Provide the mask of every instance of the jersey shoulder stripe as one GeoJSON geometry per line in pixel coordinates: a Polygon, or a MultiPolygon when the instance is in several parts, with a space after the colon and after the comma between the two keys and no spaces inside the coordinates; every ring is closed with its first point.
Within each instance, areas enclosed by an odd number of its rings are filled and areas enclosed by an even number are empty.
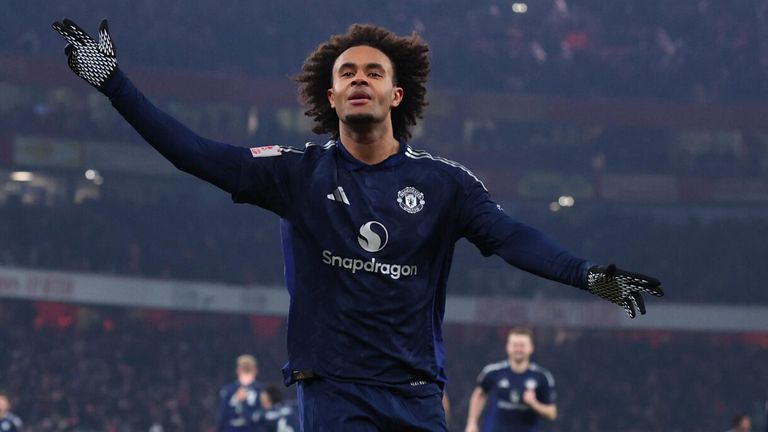
{"type": "Polygon", "coordinates": [[[509,367],[509,364],[507,360],[503,360],[505,361],[502,361],[486,365],[483,369],[481,373],[486,374],[494,371],[503,369],[509,367]]]}
{"type": "Polygon", "coordinates": [[[412,149],[410,146],[406,146],[406,156],[412,159],[426,159],[436,161],[461,170],[470,176],[482,186],[484,190],[488,190],[480,179],[472,173],[472,171],[460,164],[454,161],[440,157],[431,155],[431,154],[425,151],[417,150],[412,149]]]}
{"type": "Polygon", "coordinates": [[[320,147],[324,150],[330,149],[336,145],[336,141],[334,140],[330,140],[321,146],[315,143],[310,141],[305,143],[305,150],[310,148],[313,147],[320,147]]]}
{"type": "Polygon", "coordinates": [[[529,368],[532,371],[540,373],[544,375],[547,380],[551,388],[555,385],[555,381],[553,376],[550,371],[542,367],[535,363],[530,363],[529,368]]]}

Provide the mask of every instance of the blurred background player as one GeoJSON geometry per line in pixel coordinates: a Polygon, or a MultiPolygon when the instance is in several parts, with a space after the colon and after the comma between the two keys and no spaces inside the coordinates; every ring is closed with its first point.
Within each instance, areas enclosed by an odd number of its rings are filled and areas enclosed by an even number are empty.
{"type": "Polygon", "coordinates": [[[732,427],[726,432],[752,432],[752,422],[750,416],[743,414],[735,416],[732,422],[732,427]]]}
{"type": "Polygon", "coordinates": [[[532,330],[526,328],[513,328],[508,334],[506,348],[508,359],[504,361],[487,365],[480,374],[477,381],[477,386],[471,396],[467,423],[466,432],[478,432],[480,415],[486,406],[486,402],[490,399],[483,424],[483,432],[533,432],[539,430],[541,417],[554,421],[557,417],[555,386],[554,378],[549,371],[529,361],[534,350],[532,330]]]}
{"type": "Polygon", "coordinates": [[[256,430],[260,432],[297,432],[301,431],[297,408],[294,401],[284,399],[281,389],[275,385],[269,385],[260,393],[260,399],[262,410],[256,412],[253,417],[254,422],[256,425],[256,430]]]}
{"type": "Polygon", "coordinates": [[[20,432],[22,429],[22,422],[20,418],[10,412],[11,404],[8,396],[4,393],[0,392],[0,431],[5,432],[20,432]]]}
{"type": "Polygon", "coordinates": [[[256,358],[250,355],[240,355],[236,361],[236,370],[237,380],[220,390],[220,400],[218,422],[218,432],[231,432],[256,431],[255,426],[248,420],[257,410],[261,409],[260,396],[261,390],[256,380],[258,373],[258,366],[256,358]]]}

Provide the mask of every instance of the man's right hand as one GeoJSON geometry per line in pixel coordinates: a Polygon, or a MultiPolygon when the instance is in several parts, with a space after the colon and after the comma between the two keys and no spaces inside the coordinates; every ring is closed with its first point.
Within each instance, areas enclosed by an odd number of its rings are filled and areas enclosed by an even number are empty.
{"type": "Polygon", "coordinates": [[[236,399],[237,400],[242,402],[243,401],[247,398],[247,391],[245,387],[239,387],[235,395],[236,399]]]}
{"type": "Polygon", "coordinates": [[[465,427],[465,432],[479,432],[479,428],[477,424],[467,424],[466,429],[465,427]]]}
{"type": "Polygon", "coordinates": [[[100,90],[107,79],[111,77],[117,69],[117,64],[115,50],[109,33],[107,19],[101,22],[98,33],[98,42],[88,35],[84,30],[71,20],[65,18],[60,22],[54,22],[52,26],[68,43],[65,48],[69,66],[76,74],[95,87],[100,90]]]}

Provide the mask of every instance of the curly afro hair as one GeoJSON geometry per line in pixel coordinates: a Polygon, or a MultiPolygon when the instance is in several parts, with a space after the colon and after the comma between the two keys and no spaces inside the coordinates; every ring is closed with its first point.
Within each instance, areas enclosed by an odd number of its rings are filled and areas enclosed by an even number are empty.
{"type": "Polygon", "coordinates": [[[327,100],[327,90],[332,87],[332,69],[337,58],[347,49],[357,46],[370,46],[383,52],[392,62],[395,76],[394,83],[403,89],[404,97],[400,105],[392,110],[393,135],[397,139],[409,139],[411,135],[409,128],[417,123],[417,119],[423,118],[423,111],[426,106],[426,83],[430,68],[428,55],[429,47],[415,32],[409,37],[401,37],[381,27],[370,25],[354,24],[343,34],[333,36],[308,56],[303,65],[302,70],[294,79],[300,84],[299,93],[303,102],[310,108],[304,113],[315,121],[313,132],[320,134],[330,134],[335,138],[339,136],[339,118],[327,100]]]}

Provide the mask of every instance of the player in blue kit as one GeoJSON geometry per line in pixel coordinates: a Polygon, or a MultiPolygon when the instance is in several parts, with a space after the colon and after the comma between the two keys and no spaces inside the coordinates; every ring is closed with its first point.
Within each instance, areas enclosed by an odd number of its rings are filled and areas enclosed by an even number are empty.
{"type": "Polygon", "coordinates": [[[100,25],[97,41],[67,18],[52,25],[67,42],[65,50],[71,70],[110,98],[112,105],[147,141],[178,168],[228,191],[235,202],[257,204],[281,217],[286,284],[290,295],[285,384],[298,383],[299,413],[304,431],[430,431],[446,429],[441,394],[446,381],[442,329],[447,283],[455,242],[467,237],[485,255],[496,254],[522,270],[589,291],[623,307],[632,316],[646,312],[641,294],[663,295],[658,281],[647,276],[622,271],[613,266],[596,266],[569,253],[542,233],[511,218],[491,198],[483,183],[462,165],[410,147],[410,129],[422,115],[429,69],[428,46],[416,35],[403,38],[376,26],[354,25],[344,34],[331,37],[307,58],[297,79],[316,133],[331,136],[324,144],[309,143],[301,148],[277,145],[247,149],[202,138],[150,103],[118,67],[114,46],[105,20],[100,25]]]}
{"type": "Polygon", "coordinates": [[[5,393],[0,392],[0,432],[22,432],[22,423],[21,419],[10,411],[11,405],[9,398],[5,393]]]}
{"type": "Polygon", "coordinates": [[[222,388],[219,395],[219,413],[217,423],[217,432],[255,432],[256,428],[252,424],[250,420],[254,412],[262,409],[260,402],[261,398],[261,389],[256,379],[258,372],[258,365],[255,357],[248,355],[240,355],[236,361],[236,381],[222,388]]]}
{"type": "Polygon", "coordinates": [[[257,432],[299,432],[301,429],[296,404],[292,401],[288,401],[284,400],[282,393],[277,386],[272,385],[267,387],[260,393],[260,398],[262,410],[258,411],[253,415],[252,420],[257,426],[257,432]]]}
{"type": "Polygon", "coordinates": [[[482,432],[535,432],[539,430],[541,418],[555,420],[557,416],[555,381],[551,373],[537,364],[530,361],[534,348],[532,330],[525,328],[515,328],[509,331],[506,344],[507,360],[486,366],[478,377],[477,386],[471,396],[467,421],[466,432],[480,432],[479,421],[481,412],[486,407],[482,432]]]}

